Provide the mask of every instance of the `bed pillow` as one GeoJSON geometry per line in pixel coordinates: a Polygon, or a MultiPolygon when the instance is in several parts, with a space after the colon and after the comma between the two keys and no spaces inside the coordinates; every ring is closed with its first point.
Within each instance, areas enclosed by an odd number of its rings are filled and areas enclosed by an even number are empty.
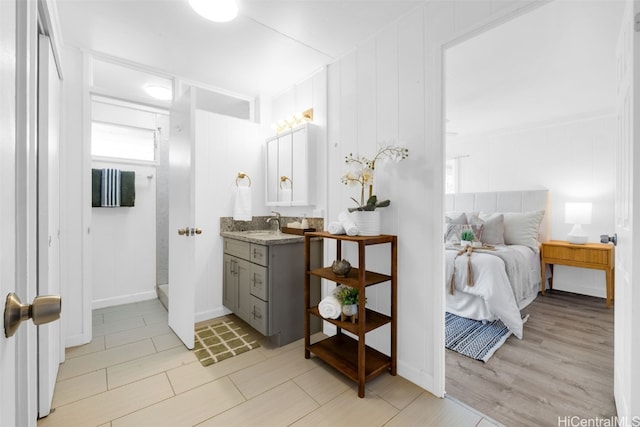
{"type": "Polygon", "coordinates": [[[539,250],[539,243],[538,238],[540,225],[544,215],[544,210],[536,211],[518,213],[504,213],[504,239],[506,244],[513,245],[521,245],[529,247],[537,253],[539,250]]]}
{"type": "Polygon", "coordinates": [[[480,237],[481,242],[490,245],[498,245],[505,244],[504,233],[504,217],[502,213],[485,214],[481,213],[478,218],[479,220],[483,221],[483,228],[481,238],[480,237]]]}

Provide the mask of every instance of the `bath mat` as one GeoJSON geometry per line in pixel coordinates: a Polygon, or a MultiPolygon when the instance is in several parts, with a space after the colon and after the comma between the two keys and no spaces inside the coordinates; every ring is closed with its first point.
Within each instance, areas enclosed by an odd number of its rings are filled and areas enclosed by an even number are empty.
{"type": "Polygon", "coordinates": [[[240,354],[256,348],[260,346],[256,339],[231,320],[226,320],[197,327],[195,331],[195,343],[193,352],[202,365],[206,367],[213,364],[240,354]]]}
{"type": "MultiPolygon", "coordinates": [[[[471,358],[485,362],[493,355],[512,333],[499,319],[492,322],[483,322],[457,316],[447,312],[445,316],[445,347],[471,358]]],[[[524,323],[528,319],[528,315],[523,320],[524,323]]]]}

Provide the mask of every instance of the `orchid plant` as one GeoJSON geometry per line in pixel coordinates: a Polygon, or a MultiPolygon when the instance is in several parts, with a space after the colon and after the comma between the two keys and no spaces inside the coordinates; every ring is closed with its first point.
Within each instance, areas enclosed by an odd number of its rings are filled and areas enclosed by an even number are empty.
{"type": "Polygon", "coordinates": [[[375,156],[371,159],[361,156],[355,156],[351,153],[345,157],[345,162],[351,169],[342,176],[341,180],[346,185],[360,185],[360,202],[351,196],[351,198],[358,206],[354,208],[348,208],[349,212],[358,211],[372,211],[379,207],[385,207],[390,205],[390,200],[378,201],[377,196],[373,195],[374,174],[377,162],[384,159],[399,162],[408,157],[408,148],[390,145],[379,149],[375,156]],[[368,197],[365,204],[365,190],[368,186],[368,197]]]}

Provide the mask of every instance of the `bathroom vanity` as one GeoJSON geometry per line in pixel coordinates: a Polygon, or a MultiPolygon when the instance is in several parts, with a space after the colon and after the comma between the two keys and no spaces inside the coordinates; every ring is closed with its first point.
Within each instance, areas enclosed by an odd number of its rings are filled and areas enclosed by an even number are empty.
{"type": "MultiPolygon", "coordinates": [[[[220,233],[224,239],[223,305],[265,336],[275,345],[281,346],[303,337],[303,329],[305,313],[303,309],[305,276],[304,237],[265,230],[233,231],[220,233]]],[[[322,241],[318,239],[311,242],[311,264],[319,267],[322,263],[322,241]]],[[[317,303],[320,299],[320,286],[315,286],[316,294],[311,296],[317,303]]],[[[315,331],[320,331],[320,321],[311,327],[315,331]]]]}

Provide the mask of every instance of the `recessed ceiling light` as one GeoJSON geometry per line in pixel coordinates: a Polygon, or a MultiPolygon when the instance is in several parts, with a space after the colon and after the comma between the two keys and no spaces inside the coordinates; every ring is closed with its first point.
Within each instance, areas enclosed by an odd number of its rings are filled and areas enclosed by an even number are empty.
{"type": "Polygon", "coordinates": [[[172,99],[172,93],[171,89],[165,87],[154,85],[148,85],[144,87],[145,92],[152,97],[159,100],[167,101],[172,99]]]}
{"type": "Polygon", "coordinates": [[[233,20],[238,14],[238,6],[235,0],[189,0],[189,4],[198,14],[207,19],[216,22],[227,22],[233,20]]]}

